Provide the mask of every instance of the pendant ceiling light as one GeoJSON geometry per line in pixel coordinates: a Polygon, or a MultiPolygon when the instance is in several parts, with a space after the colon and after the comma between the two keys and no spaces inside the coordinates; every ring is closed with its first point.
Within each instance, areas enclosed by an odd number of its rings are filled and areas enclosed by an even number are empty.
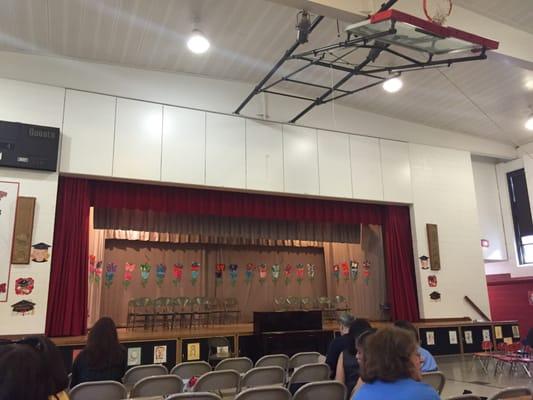
{"type": "Polygon", "coordinates": [[[190,36],[187,41],[187,46],[192,53],[197,54],[202,54],[206,52],[210,47],[210,43],[206,36],[201,32],[195,28],[190,36]]]}

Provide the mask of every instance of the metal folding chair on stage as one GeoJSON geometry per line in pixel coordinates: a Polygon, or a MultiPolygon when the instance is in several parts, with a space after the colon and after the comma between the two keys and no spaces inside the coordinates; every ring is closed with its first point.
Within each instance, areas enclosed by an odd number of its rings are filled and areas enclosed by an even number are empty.
{"type": "Polygon", "coordinates": [[[172,298],[168,297],[161,297],[153,300],[154,313],[152,319],[152,331],[159,324],[164,328],[172,329],[172,321],[174,317],[174,302],[172,298]]]}
{"type": "Polygon", "coordinates": [[[295,296],[290,296],[286,298],[287,306],[288,310],[290,311],[294,311],[300,309],[300,298],[295,296]]]}
{"type": "Polygon", "coordinates": [[[205,303],[206,310],[208,313],[208,325],[223,324],[224,310],[223,303],[217,298],[208,298],[205,303]]]}
{"type": "Polygon", "coordinates": [[[115,381],[100,381],[96,382],[90,382],[80,383],[70,390],[69,397],[72,400],[92,400],[96,399],[117,400],[123,399],[127,397],[127,390],[125,386],[115,381]]]}
{"type": "Polygon", "coordinates": [[[165,396],[182,392],[183,390],[183,382],[177,375],[161,375],[159,376],[152,376],[141,379],[134,385],[130,395],[131,398],[139,397],[158,396],[165,396]]]}
{"type": "Polygon", "coordinates": [[[321,400],[325,399],[330,400],[345,400],[346,396],[346,388],[343,383],[336,381],[321,381],[315,382],[308,383],[299,388],[293,396],[293,400],[321,400]]]}
{"type": "Polygon", "coordinates": [[[190,327],[191,325],[192,313],[190,309],[190,305],[191,301],[189,297],[185,297],[181,296],[183,297],[178,297],[174,298],[174,313],[172,321],[172,328],[173,330],[176,324],[181,328],[185,326],[190,327]]]}
{"type": "Polygon", "coordinates": [[[287,309],[287,305],[286,298],[284,297],[274,297],[274,310],[277,311],[286,311],[287,309]]]}
{"type": "Polygon", "coordinates": [[[153,302],[151,298],[145,297],[129,300],[128,305],[127,328],[135,329],[138,319],[141,319],[144,329],[148,329],[151,325],[154,314],[153,302]]]}
{"type": "Polygon", "coordinates": [[[208,362],[202,361],[191,361],[189,362],[184,362],[180,363],[173,367],[170,373],[178,376],[184,379],[189,379],[194,376],[197,377],[201,376],[210,371],[211,373],[212,369],[208,362]]]}
{"type": "Polygon", "coordinates": [[[224,301],[224,323],[239,323],[240,313],[238,302],[236,298],[225,298],[224,301]]]}
{"type": "Polygon", "coordinates": [[[209,313],[206,306],[206,298],[204,297],[198,296],[191,299],[191,304],[190,302],[191,310],[192,314],[190,323],[190,327],[196,326],[200,327],[202,326],[207,327],[209,323],[209,313]]]}
{"type": "Polygon", "coordinates": [[[328,297],[322,296],[321,296],[317,298],[318,307],[322,312],[322,317],[323,321],[327,322],[328,321],[332,321],[336,319],[336,312],[332,305],[331,301],[328,297]]]}

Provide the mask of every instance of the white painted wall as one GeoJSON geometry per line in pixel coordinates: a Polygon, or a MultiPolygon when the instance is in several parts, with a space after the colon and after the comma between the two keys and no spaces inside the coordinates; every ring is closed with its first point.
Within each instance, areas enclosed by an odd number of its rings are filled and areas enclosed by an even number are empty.
{"type": "Polygon", "coordinates": [[[415,257],[428,254],[426,227],[428,223],[437,224],[438,229],[441,264],[441,271],[421,270],[417,263],[416,271],[421,318],[442,318],[468,316],[474,319],[482,319],[464,300],[465,295],[469,296],[486,314],[490,316],[488,297],[482,256],[479,239],[480,235],[471,161],[471,155],[467,152],[414,144],[409,144],[413,201],[412,216],[412,227],[415,239],[414,247],[415,257]],[[427,275],[436,274],[438,281],[437,289],[428,286],[427,275]],[[435,289],[443,295],[440,301],[431,300],[429,295],[435,289]]]}
{"type": "Polygon", "coordinates": [[[502,261],[507,260],[507,249],[503,224],[503,218],[501,209],[500,192],[498,186],[495,161],[477,159],[472,161],[478,213],[480,224],[481,235],[480,239],[484,239],[489,241],[489,247],[482,247],[483,256],[486,261],[502,261]]]}
{"type": "MultiPolygon", "coordinates": [[[[50,262],[44,263],[32,263],[28,265],[12,265],[7,302],[0,303],[0,335],[17,334],[44,333],[50,270],[50,262]],[[15,295],[15,280],[23,277],[32,277],[35,281],[35,287],[31,295],[23,296],[15,295]],[[12,315],[11,305],[23,299],[30,300],[37,304],[33,315],[12,315]]],[[[5,80],[0,80],[0,120],[4,120],[57,127],[62,128],[63,109],[65,89],[5,80]]],[[[20,182],[19,195],[36,197],[36,204],[33,235],[33,243],[44,242],[52,245],[54,224],[58,177],[57,173],[29,171],[0,167],[0,180],[20,182]]],[[[53,246],[51,252],[53,258],[53,246]]]]}

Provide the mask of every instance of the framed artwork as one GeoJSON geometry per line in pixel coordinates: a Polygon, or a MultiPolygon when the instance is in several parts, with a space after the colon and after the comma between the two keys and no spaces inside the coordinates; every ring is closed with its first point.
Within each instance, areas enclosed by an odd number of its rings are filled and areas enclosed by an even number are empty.
{"type": "Polygon", "coordinates": [[[426,224],[427,236],[429,253],[429,257],[431,261],[430,266],[430,270],[441,270],[440,259],[440,255],[438,239],[438,229],[436,224],[426,224]]]}
{"type": "Polygon", "coordinates": [[[194,343],[188,343],[187,346],[187,361],[193,361],[200,360],[200,345],[199,341],[194,343]]]}
{"type": "Polygon", "coordinates": [[[0,302],[7,302],[8,289],[11,266],[11,255],[12,251],[14,230],[18,196],[19,188],[19,183],[0,181],[0,302]]]}
{"type": "Polygon", "coordinates": [[[154,354],[153,352],[154,358],[154,364],[162,363],[166,363],[167,361],[167,346],[165,345],[154,346],[154,354]]]}
{"type": "Polygon", "coordinates": [[[129,366],[133,366],[140,365],[141,363],[141,348],[139,347],[132,347],[128,348],[128,358],[127,365],[129,366]]]}
{"type": "Polygon", "coordinates": [[[14,230],[13,247],[11,259],[11,264],[30,264],[30,257],[32,241],[32,236],[34,220],[34,214],[36,201],[36,197],[18,197],[14,230]]]}
{"type": "Polygon", "coordinates": [[[472,331],[468,330],[466,331],[464,331],[465,343],[468,344],[473,344],[473,340],[472,331]]]}

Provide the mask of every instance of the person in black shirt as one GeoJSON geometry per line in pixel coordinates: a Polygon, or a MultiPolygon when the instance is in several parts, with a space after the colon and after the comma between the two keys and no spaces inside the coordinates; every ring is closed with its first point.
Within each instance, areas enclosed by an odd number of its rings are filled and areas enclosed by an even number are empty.
{"type": "Polygon", "coordinates": [[[334,378],[338,359],[339,356],[346,347],[347,349],[350,339],[346,335],[348,334],[350,326],[355,320],[353,316],[347,313],[342,313],[339,318],[339,330],[341,335],[334,338],[330,344],[327,351],[326,356],[326,362],[330,368],[331,374],[330,378],[334,378]]]}
{"type": "Polygon", "coordinates": [[[72,370],[72,377],[71,388],[82,382],[108,380],[112,380],[120,382],[127,368],[127,358],[126,349],[119,342],[116,327],[112,319],[107,317],[103,317],[95,323],[88,335],[87,345],[78,356],[74,362],[72,370]]]}

